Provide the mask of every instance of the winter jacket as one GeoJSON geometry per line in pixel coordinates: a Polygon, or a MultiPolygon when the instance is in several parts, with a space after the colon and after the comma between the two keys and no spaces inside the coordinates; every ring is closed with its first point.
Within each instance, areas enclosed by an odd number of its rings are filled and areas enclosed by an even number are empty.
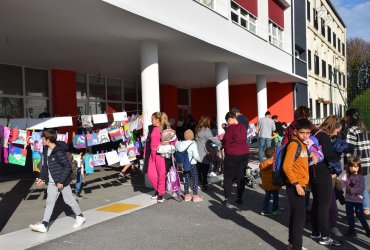
{"type": "Polygon", "coordinates": [[[346,192],[345,196],[345,200],[349,202],[362,203],[364,198],[363,195],[365,188],[365,181],[363,176],[359,174],[357,175],[352,175],[348,176],[346,173],[345,175],[343,175],[340,181],[342,189],[343,188],[345,188],[346,192]]]}
{"type": "Polygon", "coordinates": [[[223,148],[224,146],[225,155],[243,155],[249,153],[249,147],[247,143],[246,145],[246,141],[247,135],[245,126],[241,124],[232,124],[227,127],[222,142],[223,148]]]}
{"type": "Polygon", "coordinates": [[[176,145],[176,149],[178,152],[182,152],[186,150],[187,148],[188,157],[191,164],[194,165],[198,162],[200,162],[200,159],[196,142],[192,140],[187,140],[183,141],[177,141],[176,145]]]}
{"type": "Polygon", "coordinates": [[[367,175],[370,169],[370,140],[368,132],[364,132],[360,130],[358,126],[353,126],[347,130],[346,136],[346,140],[352,150],[352,152],[351,153],[347,155],[347,157],[354,156],[358,157],[361,161],[361,165],[362,175],[367,175]]]}
{"type": "Polygon", "coordinates": [[[262,186],[265,191],[268,191],[279,190],[281,187],[273,185],[272,182],[272,176],[273,164],[273,160],[271,159],[266,159],[259,164],[260,171],[259,173],[261,177],[262,182],[262,186]]]}
{"type": "Polygon", "coordinates": [[[215,144],[220,145],[221,145],[221,143],[218,139],[213,136],[210,129],[206,127],[206,128],[201,129],[200,131],[196,133],[195,141],[196,141],[198,151],[201,163],[206,164],[210,164],[209,160],[205,157],[207,153],[206,148],[206,143],[210,141],[215,144]]]}
{"type": "Polygon", "coordinates": [[[47,156],[48,148],[44,146],[44,164],[39,178],[45,181],[47,185],[49,181],[49,170],[51,176],[53,179],[55,184],[61,183],[65,186],[69,185],[71,181],[71,176],[72,168],[71,163],[69,159],[66,154],[68,147],[66,143],[61,141],[57,141],[56,144],[51,153],[50,156],[47,156]]]}

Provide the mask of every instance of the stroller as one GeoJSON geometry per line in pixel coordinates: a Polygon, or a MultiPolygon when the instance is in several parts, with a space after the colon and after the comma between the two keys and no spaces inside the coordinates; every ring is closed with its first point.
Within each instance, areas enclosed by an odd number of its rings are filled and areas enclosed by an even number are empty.
{"type": "Polygon", "coordinates": [[[259,166],[258,161],[251,161],[247,167],[246,170],[245,177],[246,185],[254,189],[257,189],[258,187],[257,179],[259,178],[259,166]]]}

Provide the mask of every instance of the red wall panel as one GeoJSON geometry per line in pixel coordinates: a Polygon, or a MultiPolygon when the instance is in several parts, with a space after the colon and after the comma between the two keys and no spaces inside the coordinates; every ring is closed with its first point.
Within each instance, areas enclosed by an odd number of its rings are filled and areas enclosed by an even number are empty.
{"type": "Polygon", "coordinates": [[[276,0],[269,0],[268,4],[269,18],[272,21],[279,26],[284,29],[284,12],[285,8],[276,0]]]}
{"type": "Polygon", "coordinates": [[[213,120],[216,115],[216,109],[217,111],[216,102],[216,88],[214,87],[208,87],[206,88],[197,88],[191,89],[191,108],[193,118],[198,121],[202,115],[208,114],[213,120]]]}
{"type": "Polygon", "coordinates": [[[72,131],[77,131],[77,109],[76,86],[76,73],[72,71],[55,69],[52,72],[52,91],[53,109],[52,116],[73,116],[73,127],[66,127],[58,128],[58,131],[65,132],[69,132],[69,142],[71,142],[72,131]]]}
{"type": "Polygon", "coordinates": [[[258,4],[257,0],[233,0],[237,3],[242,7],[248,11],[255,16],[258,17],[258,4]]]}
{"type": "Polygon", "coordinates": [[[178,99],[177,88],[176,86],[166,85],[162,85],[161,83],[160,88],[160,103],[161,111],[166,113],[168,115],[169,119],[172,118],[176,120],[177,122],[178,118],[178,99]]]}

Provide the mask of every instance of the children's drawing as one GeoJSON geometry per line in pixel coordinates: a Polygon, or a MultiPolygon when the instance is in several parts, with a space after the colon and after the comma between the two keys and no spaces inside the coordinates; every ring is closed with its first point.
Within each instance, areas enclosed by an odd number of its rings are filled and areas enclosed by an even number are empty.
{"type": "Polygon", "coordinates": [[[111,141],[117,141],[122,139],[122,134],[120,129],[115,127],[109,127],[108,130],[109,135],[111,139],[111,141]]]}
{"type": "Polygon", "coordinates": [[[134,144],[133,143],[129,143],[127,146],[127,154],[130,161],[132,161],[136,160],[136,156],[134,144]]]}
{"type": "Polygon", "coordinates": [[[68,132],[64,133],[66,134],[57,133],[57,141],[63,141],[68,144],[68,132]]]}
{"type": "Polygon", "coordinates": [[[116,163],[120,162],[120,158],[118,156],[117,151],[114,150],[106,153],[105,154],[107,162],[107,165],[112,165],[116,163]]]}
{"type": "Polygon", "coordinates": [[[73,147],[75,147],[77,149],[82,149],[86,148],[86,136],[83,134],[78,134],[73,137],[73,147]]]}
{"type": "Polygon", "coordinates": [[[90,174],[94,173],[94,155],[92,154],[85,154],[84,158],[85,170],[86,174],[90,174]]]}
{"type": "Polygon", "coordinates": [[[28,131],[24,130],[13,129],[13,131],[12,144],[27,145],[27,132],[28,131]]]}
{"type": "Polygon", "coordinates": [[[90,134],[87,134],[86,136],[87,142],[87,146],[92,146],[100,144],[97,142],[99,142],[98,138],[98,134],[94,133],[90,134]]]}
{"type": "Polygon", "coordinates": [[[24,149],[10,145],[9,146],[9,153],[8,157],[9,163],[18,165],[23,166],[25,166],[26,158],[27,154],[27,150],[25,149],[24,149]]]}
{"type": "Polygon", "coordinates": [[[93,127],[92,118],[92,116],[90,115],[82,115],[81,118],[82,127],[86,128],[90,128],[93,127]]]}
{"type": "Polygon", "coordinates": [[[108,134],[108,130],[107,129],[103,129],[99,131],[98,134],[98,144],[102,144],[105,143],[110,142],[108,134]]]}
{"type": "Polygon", "coordinates": [[[105,165],[106,163],[105,158],[105,154],[103,153],[96,153],[98,154],[94,154],[94,166],[98,166],[105,165]]]}

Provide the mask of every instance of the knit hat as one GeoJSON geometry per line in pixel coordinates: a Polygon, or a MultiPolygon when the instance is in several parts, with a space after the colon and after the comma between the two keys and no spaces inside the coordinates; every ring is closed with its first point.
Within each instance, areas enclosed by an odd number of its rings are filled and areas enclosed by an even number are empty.
{"type": "Polygon", "coordinates": [[[189,129],[184,132],[184,136],[185,140],[193,140],[194,138],[194,134],[192,130],[189,129]]]}

